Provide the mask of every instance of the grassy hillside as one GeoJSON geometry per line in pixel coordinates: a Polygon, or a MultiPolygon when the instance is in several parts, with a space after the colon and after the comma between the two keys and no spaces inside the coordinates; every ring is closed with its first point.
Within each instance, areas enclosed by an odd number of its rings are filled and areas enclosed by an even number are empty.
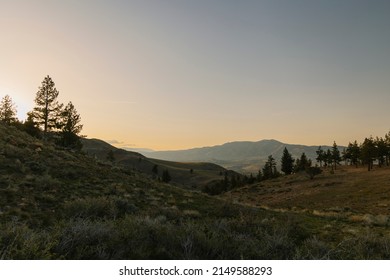
{"type": "Polygon", "coordinates": [[[359,168],[343,166],[338,168],[333,174],[330,170],[325,170],[322,174],[317,176],[312,180],[308,179],[305,174],[295,174],[266,181],[232,191],[229,195],[234,197],[238,201],[248,203],[252,203],[258,206],[265,206],[273,208],[279,208],[316,211],[327,212],[335,212],[346,211],[352,213],[357,213],[379,215],[379,214],[390,215],[390,169],[386,167],[381,168],[377,168],[370,172],[365,168],[359,168]]]}
{"type": "Polygon", "coordinates": [[[351,221],[360,221],[365,223],[382,225],[386,227],[390,225],[390,167],[376,168],[369,173],[365,167],[358,168],[347,166],[342,166],[333,172],[330,168],[310,181],[305,173],[291,175],[271,180],[265,181],[231,191],[231,192],[224,195],[239,203],[250,205],[267,209],[275,209],[279,211],[302,212],[312,213],[316,215],[344,218],[351,221]]]}
{"type": "MultiPolygon", "coordinates": [[[[385,259],[390,257],[387,227],[328,216],[318,216],[308,211],[275,211],[248,204],[248,198],[233,204],[235,192],[226,197],[212,197],[199,192],[161,183],[137,171],[122,167],[85,155],[62,149],[31,137],[17,129],[0,124],[0,259],[329,259],[385,259]]],[[[242,195],[260,185],[241,189],[242,195]]],[[[269,187],[277,181],[269,181],[269,187]]]]}

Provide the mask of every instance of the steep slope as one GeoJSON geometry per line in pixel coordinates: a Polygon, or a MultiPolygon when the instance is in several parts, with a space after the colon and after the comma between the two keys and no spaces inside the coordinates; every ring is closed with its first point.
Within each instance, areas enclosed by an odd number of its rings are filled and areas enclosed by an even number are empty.
{"type": "MultiPolygon", "coordinates": [[[[314,161],[316,157],[316,151],[319,146],[309,146],[283,143],[275,140],[263,140],[256,142],[251,142],[247,141],[243,142],[233,142],[211,147],[197,148],[187,150],[147,152],[143,153],[145,156],[174,161],[207,161],[222,165],[226,168],[235,170],[239,172],[255,172],[260,169],[266,161],[268,156],[271,155],[279,162],[285,146],[293,156],[293,157],[298,158],[303,152],[314,161]]],[[[332,148],[329,146],[323,146],[324,150],[332,148]]],[[[338,147],[341,149],[344,147],[338,147]]]]}
{"type": "MultiPolygon", "coordinates": [[[[100,160],[84,154],[61,148],[49,142],[43,142],[13,127],[7,126],[0,123],[0,222],[11,222],[16,219],[27,223],[29,227],[36,228],[52,225],[58,220],[65,218],[73,219],[82,218],[104,219],[108,217],[115,219],[127,214],[132,214],[136,212],[143,215],[172,215],[178,218],[185,217],[196,217],[214,215],[218,212],[225,215],[221,210],[225,202],[219,200],[199,192],[186,189],[170,184],[164,184],[141,172],[100,160]]],[[[97,146],[112,147],[101,140],[93,140],[88,142],[98,151],[97,146]]],[[[117,149],[115,156],[129,158],[128,153],[117,149]]],[[[201,164],[206,171],[208,167],[213,173],[216,167],[212,164],[201,164]]],[[[165,163],[173,168],[181,168],[182,164],[178,163],[165,163]]],[[[138,153],[129,154],[138,160],[138,153]]],[[[198,164],[191,164],[186,167],[196,167],[198,164]]],[[[2,240],[0,226],[0,245],[2,240]]],[[[156,161],[163,166],[163,161],[156,161]]],[[[2,250],[0,246],[0,260],[2,250]]]]}

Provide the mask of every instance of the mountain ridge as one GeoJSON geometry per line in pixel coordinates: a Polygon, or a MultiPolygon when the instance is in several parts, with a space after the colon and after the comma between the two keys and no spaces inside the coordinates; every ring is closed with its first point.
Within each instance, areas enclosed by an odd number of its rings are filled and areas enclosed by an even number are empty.
{"type": "MultiPolygon", "coordinates": [[[[165,160],[176,161],[187,161],[191,162],[195,161],[210,162],[221,165],[228,169],[232,169],[239,172],[255,172],[260,169],[267,159],[270,154],[279,162],[285,146],[287,148],[294,158],[298,158],[303,152],[315,163],[316,153],[319,146],[312,145],[312,146],[297,144],[289,144],[273,139],[265,139],[257,141],[239,141],[229,142],[219,145],[205,147],[201,147],[182,150],[164,151],[146,152],[142,154],[148,157],[165,160]]],[[[321,145],[324,150],[333,148],[331,146],[321,145]]],[[[339,149],[343,149],[343,146],[339,146],[339,149]]]]}

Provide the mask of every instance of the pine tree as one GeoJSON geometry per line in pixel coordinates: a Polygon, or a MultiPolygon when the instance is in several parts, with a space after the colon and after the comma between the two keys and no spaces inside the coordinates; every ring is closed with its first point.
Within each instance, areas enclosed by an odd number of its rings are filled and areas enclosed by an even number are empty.
{"type": "Polygon", "coordinates": [[[59,121],[57,120],[58,127],[61,127],[61,144],[66,147],[81,149],[82,143],[81,143],[79,134],[84,126],[80,122],[81,120],[80,116],[72,103],[73,102],[69,102],[63,111],[61,112],[59,121]]]}
{"type": "Polygon", "coordinates": [[[263,168],[263,179],[267,179],[274,178],[278,176],[278,172],[277,172],[275,159],[274,159],[271,154],[268,158],[268,159],[263,168]]]}
{"type": "Polygon", "coordinates": [[[381,167],[385,164],[386,160],[388,146],[387,145],[385,139],[376,137],[375,141],[375,145],[377,149],[377,156],[379,167],[381,167]]]}
{"type": "Polygon", "coordinates": [[[264,180],[263,175],[261,170],[259,170],[257,176],[256,175],[256,180],[259,182],[263,180],[263,178],[264,180]]]}
{"type": "Polygon", "coordinates": [[[332,165],[333,162],[332,153],[330,150],[331,149],[327,149],[326,153],[324,155],[324,159],[325,165],[326,167],[330,165],[332,165]]]}
{"type": "Polygon", "coordinates": [[[40,127],[43,128],[44,137],[46,137],[47,132],[55,128],[58,128],[58,124],[57,119],[60,113],[63,106],[57,100],[59,93],[55,86],[55,84],[50,76],[46,76],[42,82],[42,84],[38,91],[36,95],[35,101],[36,105],[33,110],[33,114],[34,118],[40,127]]]}
{"type": "Polygon", "coordinates": [[[387,147],[386,158],[386,165],[389,166],[390,164],[390,132],[388,132],[385,136],[385,142],[387,147]]]}
{"type": "Polygon", "coordinates": [[[342,152],[341,153],[341,160],[344,161],[345,165],[348,165],[350,160],[350,156],[349,153],[348,153],[346,148],[344,147],[342,152]]]}
{"type": "Polygon", "coordinates": [[[292,156],[288,151],[286,147],[285,146],[283,153],[283,155],[281,161],[281,171],[285,173],[287,175],[291,174],[293,172],[293,168],[294,160],[292,157],[292,156]]]}
{"type": "Polygon", "coordinates": [[[364,163],[368,165],[368,171],[371,171],[373,167],[373,161],[376,156],[377,152],[376,146],[375,145],[374,140],[371,136],[370,138],[366,138],[361,146],[361,158],[363,162],[364,163]]]}
{"type": "Polygon", "coordinates": [[[294,169],[295,172],[305,171],[308,167],[310,167],[312,163],[311,160],[308,159],[305,153],[302,153],[300,158],[296,160],[296,163],[294,169]]]}
{"type": "Polygon", "coordinates": [[[321,146],[319,146],[318,150],[316,152],[317,156],[316,160],[318,161],[316,162],[319,162],[321,168],[322,166],[322,162],[324,161],[325,153],[321,146]]]}
{"type": "Polygon", "coordinates": [[[361,150],[356,140],[355,140],[353,144],[352,143],[351,156],[352,164],[355,164],[356,167],[358,167],[359,159],[361,152],[361,150]]]}
{"type": "Polygon", "coordinates": [[[41,132],[37,124],[34,119],[32,111],[27,113],[27,118],[24,122],[22,126],[23,130],[32,136],[37,137],[39,137],[41,132]]]}
{"type": "Polygon", "coordinates": [[[332,154],[331,159],[332,157],[333,168],[336,169],[336,167],[339,163],[340,165],[341,158],[340,151],[339,151],[336,143],[335,140],[332,147],[331,156],[332,154]]]}
{"type": "Polygon", "coordinates": [[[0,120],[5,123],[9,125],[17,121],[16,114],[17,113],[15,104],[13,103],[11,98],[9,95],[5,95],[2,99],[0,105],[0,120]]]}

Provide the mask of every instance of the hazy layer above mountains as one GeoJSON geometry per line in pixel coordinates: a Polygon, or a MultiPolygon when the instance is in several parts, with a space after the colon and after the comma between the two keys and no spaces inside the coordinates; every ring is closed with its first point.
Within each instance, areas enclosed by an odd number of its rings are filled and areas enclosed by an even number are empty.
{"type": "MultiPolygon", "coordinates": [[[[272,155],[279,164],[285,146],[295,159],[296,158],[300,157],[303,152],[315,162],[317,146],[309,146],[283,143],[276,140],[263,140],[256,142],[244,141],[225,143],[226,144],[209,147],[195,148],[186,150],[168,151],[158,151],[150,152],[146,151],[140,152],[146,156],[152,158],[174,161],[185,162],[211,162],[221,165],[226,168],[241,172],[256,172],[261,168],[262,168],[269,155],[272,155]]],[[[324,150],[332,148],[329,146],[321,146],[324,150]]],[[[338,148],[342,151],[343,146],[338,148]]]]}
{"type": "Polygon", "coordinates": [[[155,152],[155,150],[147,148],[138,148],[124,147],[120,147],[125,150],[139,153],[143,154],[144,153],[148,153],[155,152]]]}

